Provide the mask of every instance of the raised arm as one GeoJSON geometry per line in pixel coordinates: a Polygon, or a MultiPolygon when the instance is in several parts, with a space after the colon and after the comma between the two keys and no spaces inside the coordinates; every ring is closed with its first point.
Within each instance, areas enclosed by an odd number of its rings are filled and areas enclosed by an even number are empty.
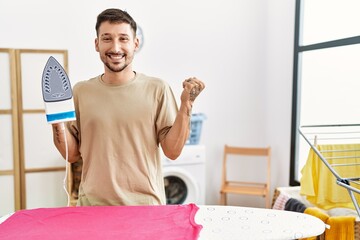
{"type": "Polygon", "coordinates": [[[70,133],[68,129],[65,125],[65,123],[54,123],[56,124],[52,124],[53,136],[53,140],[56,147],[63,157],[65,160],[66,158],[66,149],[68,152],[68,161],[71,163],[75,162],[80,158],[79,145],[77,139],[70,133]],[[68,144],[65,144],[65,133],[66,135],[66,143],[68,144]]]}
{"type": "Polygon", "coordinates": [[[162,140],[161,145],[163,151],[166,156],[170,159],[174,160],[180,155],[183,148],[189,135],[190,129],[190,120],[191,116],[192,106],[196,98],[201,92],[205,87],[203,82],[196,78],[189,78],[183,82],[183,91],[181,95],[181,104],[174,123],[164,139],[162,140]]]}

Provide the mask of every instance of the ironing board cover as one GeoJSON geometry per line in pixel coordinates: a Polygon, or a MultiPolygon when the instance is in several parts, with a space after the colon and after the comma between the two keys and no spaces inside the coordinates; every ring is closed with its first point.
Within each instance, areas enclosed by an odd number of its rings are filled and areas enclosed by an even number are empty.
{"type": "Polygon", "coordinates": [[[185,205],[142,206],[113,206],[79,207],[43,208],[28,210],[19,210],[12,215],[0,225],[0,239],[5,240],[21,240],[25,239],[32,240],[45,240],[50,239],[54,240],[79,239],[95,240],[102,239],[147,240],[151,239],[164,240],[188,240],[197,239],[202,226],[195,223],[194,218],[198,208],[195,204],[189,204],[185,205]]]}

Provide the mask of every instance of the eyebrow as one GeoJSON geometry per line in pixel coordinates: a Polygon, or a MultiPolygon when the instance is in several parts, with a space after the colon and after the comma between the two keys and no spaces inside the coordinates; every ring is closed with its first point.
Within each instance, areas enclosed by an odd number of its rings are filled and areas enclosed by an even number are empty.
{"type": "MultiPolygon", "coordinates": [[[[110,36],[113,34],[108,33],[104,33],[99,36],[101,37],[106,36],[110,36]]],[[[129,36],[129,35],[125,33],[121,33],[118,35],[123,36],[129,36]]]]}

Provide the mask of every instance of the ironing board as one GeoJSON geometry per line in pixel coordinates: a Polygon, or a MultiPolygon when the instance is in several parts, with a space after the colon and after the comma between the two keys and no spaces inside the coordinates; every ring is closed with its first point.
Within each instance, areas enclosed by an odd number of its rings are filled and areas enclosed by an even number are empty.
{"type": "MultiPolygon", "coordinates": [[[[198,239],[201,240],[239,240],[244,239],[261,240],[274,239],[279,240],[283,239],[285,240],[303,238],[321,235],[325,230],[325,224],[319,219],[310,215],[294,212],[269,209],[243,207],[208,205],[200,206],[198,211],[195,216],[195,222],[203,226],[198,239]]],[[[9,214],[0,218],[0,224],[12,215],[13,214],[9,214]]]]}
{"type": "Polygon", "coordinates": [[[239,240],[243,239],[260,240],[269,240],[267,239],[279,240],[284,239],[284,240],[304,238],[321,235],[325,230],[325,224],[320,219],[310,215],[296,212],[259,208],[240,207],[230,206],[199,206],[199,210],[195,216],[195,222],[204,226],[200,233],[199,240],[239,240]]]}

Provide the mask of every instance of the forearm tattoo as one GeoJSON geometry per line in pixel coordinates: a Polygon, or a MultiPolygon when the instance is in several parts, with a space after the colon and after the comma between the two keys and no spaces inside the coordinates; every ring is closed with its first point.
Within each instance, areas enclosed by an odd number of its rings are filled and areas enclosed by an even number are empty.
{"type": "Polygon", "coordinates": [[[190,99],[193,103],[198,95],[199,95],[200,91],[199,87],[197,86],[195,87],[193,87],[190,92],[190,99]]]}
{"type": "Polygon", "coordinates": [[[193,102],[194,101],[196,97],[196,93],[195,88],[193,88],[190,93],[190,100],[193,102]]]}
{"type": "Polygon", "coordinates": [[[55,136],[55,138],[58,144],[59,143],[60,145],[61,141],[61,136],[60,136],[62,132],[62,131],[59,126],[55,125],[57,126],[54,126],[55,136]]]}

